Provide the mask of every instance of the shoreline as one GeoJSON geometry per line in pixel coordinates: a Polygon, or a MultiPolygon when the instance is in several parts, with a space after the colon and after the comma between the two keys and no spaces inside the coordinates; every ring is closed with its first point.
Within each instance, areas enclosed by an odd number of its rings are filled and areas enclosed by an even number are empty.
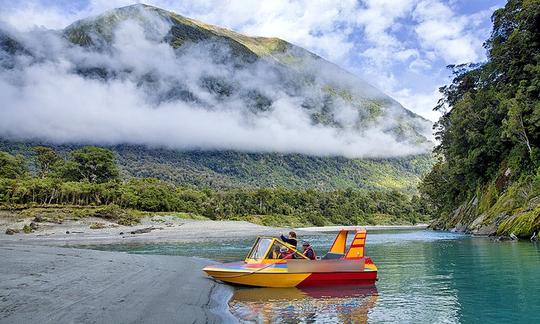
{"type": "MultiPolygon", "coordinates": [[[[233,288],[207,277],[200,269],[214,261],[192,257],[131,254],[120,252],[90,250],[83,245],[115,244],[220,241],[261,236],[273,236],[289,232],[288,228],[267,227],[242,221],[208,221],[175,219],[168,223],[144,221],[140,226],[121,226],[110,224],[100,229],[89,229],[91,219],[86,222],[77,221],[60,224],[40,224],[35,233],[7,235],[3,232],[12,224],[2,224],[0,238],[0,322],[48,323],[63,322],[177,322],[180,317],[183,322],[204,323],[238,322],[228,308],[233,288]],[[151,231],[133,235],[129,232],[153,228],[151,231]]],[[[329,231],[348,227],[296,228],[299,235],[324,235],[329,231]]],[[[367,230],[411,229],[411,226],[366,226],[367,230]]]]}
{"type": "Polygon", "coordinates": [[[158,216],[160,217],[144,218],[140,225],[130,226],[123,226],[98,219],[103,224],[103,228],[94,229],[90,227],[97,222],[95,218],[73,221],[65,221],[61,224],[49,223],[38,223],[38,227],[34,232],[26,234],[18,233],[11,235],[4,234],[8,228],[19,227],[26,223],[30,223],[31,219],[15,222],[0,222],[0,244],[18,243],[54,246],[93,245],[127,243],[169,243],[177,242],[184,243],[209,241],[207,240],[220,241],[241,238],[253,238],[257,236],[276,236],[287,233],[291,230],[295,230],[300,235],[312,235],[336,232],[342,229],[352,230],[356,228],[364,228],[370,231],[399,230],[420,230],[428,228],[426,224],[413,225],[337,226],[294,228],[282,228],[259,225],[243,221],[220,221],[183,219],[172,216],[158,216]]]}

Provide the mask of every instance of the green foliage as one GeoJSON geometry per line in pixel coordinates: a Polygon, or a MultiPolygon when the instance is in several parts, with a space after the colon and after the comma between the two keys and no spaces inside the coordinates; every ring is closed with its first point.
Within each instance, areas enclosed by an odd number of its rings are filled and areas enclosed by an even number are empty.
{"type": "Polygon", "coordinates": [[[59,169],[63,161],[61,157],[56,153],[56,151],[49,147],[41,146],[37,146],[32,149],[36,155],[36,164],[38,168],[37,172],[39,176],[43,178],[47,176],[52,172],[59,169]]]}
{"type": "Polygon", "coordinates": [[[491,183],[476,196],[481,197],[478,207],[479,212],[483,212],[487,211],[497,202],[498,196],[498,192],[495,183],[491,183]]]}
{"type": "Polygon", "coordinates": [[[540,203],[535,209],[530,211],[517,214],[504,220],[499,226],[497,232],[498,235],[508,235],[512,233],[517,236],[522,237],[528,237],[534,232],[538,233],[540,230],[540,203]]]}
{"type": "MultiPolygon", "coordinates": [[[[136,209],[148,211],[172,211],[179,210],[180,202],[175,188],[167,183],[154,179],[132,179],[121,186],[121,192],[120,203],[125,206],[136,209]]],[[[186,211],[184,208],[180,211],[186,211]]]]}
{"type": "Polygon", "coordinates": [[[71,152],[71,160],[68,160],[65,164],[63,174],[64,178],[75,181],[86,181],[94,183],[100,183],[118,179],[119,177],[119,172],[115,162],[115,157],[113,152],[107,149],[90,146],[86,146],[71,152]]]}
{"type": "Polygon", "coordinates": [[[28,224],[25,224],[23,227],[22,231],[26,234],[32,233],[33,231],[32,227],[28,224]]]}
{"type": "Polygon", "coordinates": [[[126,210],[116,205],[112,204],[95,209],[95,210],[92,216],[97,217],[103,218],[112,221],[114,221],[121,225],[129,226],[134,225],[140,222],[140,215],[129,210],[126,210]]]}
{"type": "MultiPolygon", "coordinates": [[[[437,137],[441,143],[434,149],[442,158],[425,177],[419,189],[422,193],[442,215],[448,215],[458,206],[475,196],[481,197],[478,210],[482,212],[496,209],[500,212],[514,213],[509,206],[501,207],[502,202],[508,203],[507,196],[514,193],[504,193],[510,183],[518,179],[531,179],[526,176],[532,174],[540,164],[539,148],[540,144],[540,51],[540,0],[509,0],[504,8],[497,10],[493,15],[493,31],[485,46],[488,51],[488,61],[482,65],[475,64],[452,66],[455,77],[450,85],[441,88],[443,98],[435,109],[445,113],[437,123],[437,137]]],[[[520,223],[529,216],[524,216],[505,223],[504,229],[516,222],[520,223]]],[[[524,181],[523,185],[531,184],[524,181]]]]}
{"type": "Polygon", "coordinates": [[[26,166],[24,159],[21,155],[14,156],[6,152],[0,152],[0,178],[6,178],[13,179],[21,177],[25,175],[27,171],[26,166]]]}
{"type": "Polygon", "coordinates": [[[308,222],[316,226],[323,226],[328,225],[327,221],[320,215],[318,214],[309,214],[307,217],[308,222]]]}
{"type": "MultiPolygon", "coordinates": [[[[302,189],[314,188],[325,191],[350,188],[373,189],[377,190],[396,189],[406,193],[415,194],[421,176],[429,171],[434,161],[429,154],[396,158],[378,159],[349,159],[341,157],[319,157],[296,154],[261,153],[250,153],[226,151],[196,151],[184,152],[162,149],[152,149],[142,146],[128,146],[122,145],[108,148],[114,153],[123,179],[136,178],[157,178],[178,185],[199,188],[209,187],[216,189],[243,188],[271,188],[280,187],[302,189]]],[[[34,156],[32,147],[40,143],[16,142],[0,140],[0,149],[15,154],[21,154],[29,158],[34,156]]],[[[61,161],[60,165],[69,163],[71,152],[78,148],[77,146],[61,145],[63,146],[51,146],[61,157],[66,158],[67,162],[61,161]]],[[[61,166],[48,176],[62,177],[65,166],[61,166]]],[[[79,181],[76,177],[66,176],[66,180],[79,181]]],[[[38,166],[30,164],[30,170],[39,170],[38,166]]]]}
{"type": "MultiPolygon", "coordinates": [[[[284,226],[289,225],[302,226],[336,224],[350,225],[367,222],[376,223],[384,218],[384,223],[401,223],[412,224],[429,219],[430,209],[422,199],[410,196],[398,191],[378,190],[372,191],[348,189],[344,190],[324,191],[309,189],[264,188],[254,189],[230,189],[226,190],[198,189],[180,187],[154,178],[132,179],[122,182],[113,179],[103,183],[105,176],[89,176],[81,177],[80,181],[67,181],[47,171],[48,177],[27,177],[15,179],[0,178],[0,203],[7,206],[97,206],[93,209],[73,210],[70,217],[94,216],[114,221],[123,225],[131,225],[137,223],[144,214],[136,211],[186,213],[212,219],[249,219],[259,224],[284,226]],[[87,179],[97,180],[92,182],[87,179]]],[[[76,151],[71,155],[80,169],[75,168],[73,172],[99,174],[99,170],[108,170],[112,168],[88,167],[102,160],[111,163],[112,155],[110,151],[85,148],[76,151]]],[[[69,159],[66,164],[74,161],[69,159]]]]}

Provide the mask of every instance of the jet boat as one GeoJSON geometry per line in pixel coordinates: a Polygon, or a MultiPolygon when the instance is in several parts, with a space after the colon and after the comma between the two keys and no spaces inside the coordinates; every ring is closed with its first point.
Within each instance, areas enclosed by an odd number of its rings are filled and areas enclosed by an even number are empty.
{"type": "Polygon", "coordinates": [[[322,257],[312,261],[294,247],[277,238],[267,237],[258,237],[244,261],[211,265],[202,268],[209,276],[227,283],[250,286],[263,287],[298,287],[332,285],[349,285],[374,286],[377,279],[377,268],[371,259],[364,256],[367,233],[365,229],[354,230],[354,237],[347,249],[347,238],[349,231],[341,230],[337,235],[329,251],[322,257]],[[284,250],[288,251],[287,257],[282,254],[284,250]]]}

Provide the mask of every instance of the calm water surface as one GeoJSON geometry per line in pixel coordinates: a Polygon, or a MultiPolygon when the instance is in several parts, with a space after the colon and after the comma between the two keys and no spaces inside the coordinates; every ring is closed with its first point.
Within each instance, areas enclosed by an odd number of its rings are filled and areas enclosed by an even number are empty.
{"type": "MultiPolygon", "coordinates": [[[[360,322],[379,323],[383,322],[448,323],[502,323],[515,322],[540,323],[540,245],[527,242],[493,242],[488,239],[449,233],[428,231],[368,232],[367,251],[379,268],[379,281],[374,289],[343,287],[301,289],[291,288],[237,288],[230,304],[232,313],[242,321],[271,323],[360,322]]],[[[182,255],[197,256],[222,261],[240,260],[247,254],[253,239],[216,243],[190,244],[115,245],[95,247],[101,249],[126,251],[134,253],[182,255]]],[[[332,234],[300,238],[308,239],[320,254],[324,254],[335,238],[332,234]]]]}

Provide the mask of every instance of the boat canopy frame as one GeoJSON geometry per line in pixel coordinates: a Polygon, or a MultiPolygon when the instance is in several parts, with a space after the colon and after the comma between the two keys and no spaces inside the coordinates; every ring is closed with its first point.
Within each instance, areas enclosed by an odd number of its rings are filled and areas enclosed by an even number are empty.
{"type": "MultiPolygon", "coordinates": [[[[327,254],[323,259],[333,258],[338,259],[345,259],[350,260],[357,259],[361,259],[365,257],[365,243],[367,235],[367,230],[363,229],[349,230],[342,229],[338,233],[331,247],[327,254]],[[354,237],[349,246],[347,248],[347,238],[349,232],[354,232],[354,237]]],[[[278,259],[274,257],[269,257],[276,245],[286,246],[293,254],[301,259],[309,260],[309,258],[302,253],[294,246],[274,237],[259,236],[248,253],[245,259],[245,263],[276,263],[276,260],[287,260],[285,259],[278,259]],[[264,239],[268,244],[260,250],[256,258],[252,257],[264,239]]]]}
{"type": "Polygon", "coordinates": [[[250,263],[265,263],[269,262],[274,263],[278,260],[287,260],[285,259],[278,259],[269,257],[272,252],[274,246],[279,245],[283,246],[289,249],[291,254],[293,254],[301,259],[305,259],[309,260],[309,258],[299,251],[296,247],[281,240],[277,238],[273,237],[259,236],[250,250],[245,259],[245,262],[250,263]],[[269,244],[264,248],[264,252],[261,257],[253,258],[254,253],[258,248],[260,244],[263,240],[268,240],[269,244]]]}

